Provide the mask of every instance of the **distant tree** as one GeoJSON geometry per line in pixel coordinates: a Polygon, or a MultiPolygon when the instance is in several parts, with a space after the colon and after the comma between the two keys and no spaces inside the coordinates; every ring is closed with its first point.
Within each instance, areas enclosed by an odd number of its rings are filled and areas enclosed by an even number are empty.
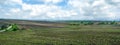
{"type": "Polygon", "coordinates": [[[115,25],[118,24],[118,23],[114,21],[109,24],[115,25]]]}
{"type": "Polygon", "coordinates": [[[94,23],[93,22],[89,22],[88,25],[93,25],[94,23]]]}
{"type": "Polygon", "coordinates": [[[99,22],[98,25],[105,25],[107,23],[105,22],[99,22]]]}

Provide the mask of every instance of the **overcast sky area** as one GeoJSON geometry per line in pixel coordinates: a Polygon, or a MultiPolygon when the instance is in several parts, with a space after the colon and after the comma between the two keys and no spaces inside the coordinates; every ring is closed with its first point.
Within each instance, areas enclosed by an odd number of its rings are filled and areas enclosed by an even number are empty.
{"type": "Polygon", "coordinates": [[[35,20],[120,20],[120,0],[0,0],[0,19],[20,19],[35,20]]]}

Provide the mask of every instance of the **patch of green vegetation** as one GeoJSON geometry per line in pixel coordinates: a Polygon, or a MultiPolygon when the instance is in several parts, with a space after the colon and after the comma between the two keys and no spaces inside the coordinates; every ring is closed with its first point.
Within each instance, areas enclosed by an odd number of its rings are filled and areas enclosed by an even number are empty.
{"type": "Polygon", "coordinates": [[[2,32],[7,31],[15,31],[19,29],[18,25],[16,24],[5,24],[7,25],[2,25],[0,28],[1,33],[2,32]]]}

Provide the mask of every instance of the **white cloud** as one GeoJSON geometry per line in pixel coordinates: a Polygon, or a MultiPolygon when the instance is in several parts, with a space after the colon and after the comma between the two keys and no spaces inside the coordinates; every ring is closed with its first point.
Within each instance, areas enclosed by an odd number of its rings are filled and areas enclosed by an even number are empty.
{"type": "MultiPolygon", "coordinates": [[[[19,8],[10,8],[9,10],[3,9],[5,11],[0,11],[0,12],[4,12],[6,14],[4,15],[9,15],[10,18],[19,17],[23,19],[57,19],[55,20],[60,19],[60,20],[65,19],[69,19],[74,20],[72,19],[81,20],[83,19],[88,20],[92,20],[96,19],[97,20],[105,18],[106,19],[112,19],[110,20],[120,19],[119,16],[120,13],[117,12],[120,7],[117,5],[118,6],[111,5],[106,2],[106,0],[90,0],[92,1],[88,0],[70,0],[68,1],[68,5],[65,6],[67,6],[71,9],[68,10],[68,8],[64,9],[63,8],[62,6],[53,5],[55,4],[64,1],[62,0],[41,0],[46,3],[48,4],[41,4],[33,5],[21,2],[23,1],[21,0],[6,0],[2,1],[4,0],[0,1],[0,4],[4,4],[3,3],[8,5],[9,4],[13,6],[15,6],[15,4],[21,5],[22,8],[21,9],[19,8]],[[50,2],[50,6],[49,4],[50,2]]],[[[112,0],[112,2],[117,3],[119,3],[120,1],[118,0],[112,0]]]]}
{"type": "Polygon", "coordinates": [[[22,4],[22,0],[3,0],[3,3],[7,5],[11,5],[22,4]]]}
{"type": "Polygon", "coordinates": [[[103,5],[107,5],[106,4],[105,0],[96,0],[98,1],[94,1],[92,5],[93,6],[103,5]]]}
{"type": "Polygon", "coordinates": [[[10,10],[10,12],[15,13],[17,13],[21,11],[19,8],[14,8],[10,10]]]}
{"type": "Polygon", "coordinates": [[[113,2],[120,3],[120,0],[112,0],[113,2]]]}
{"type": "Polygon", "coordinates": [[[53,3],[58,3],[64,0],[44,0],[44,2],[48,3],[52,2],[53,3]]]}

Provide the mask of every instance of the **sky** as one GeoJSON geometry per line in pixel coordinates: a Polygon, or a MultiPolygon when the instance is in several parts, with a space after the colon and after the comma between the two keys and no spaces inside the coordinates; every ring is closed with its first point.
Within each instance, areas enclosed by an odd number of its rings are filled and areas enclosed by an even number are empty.
{"type": "Polygon", "coordinates": [[[120,20],[120,0],[0,0],[0,19],[18,19],[33,20],[120,20]]]}

